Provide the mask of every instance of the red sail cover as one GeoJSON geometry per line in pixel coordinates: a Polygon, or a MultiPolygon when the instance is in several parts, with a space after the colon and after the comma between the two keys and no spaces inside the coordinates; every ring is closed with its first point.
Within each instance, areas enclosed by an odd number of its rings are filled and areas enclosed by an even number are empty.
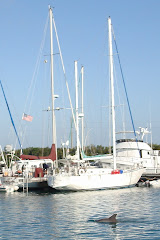
{"type": "Polygon", "coordinates": [[[44,159],[50,159],[54,161],[56,160],[56,153],[55,144],[52,144],[51,151],[49,155],[47,156],[41,156],[27,155],[24,154],[20,155],[20,158],[23,160],[29,159],[29,160],[44,159]]]}

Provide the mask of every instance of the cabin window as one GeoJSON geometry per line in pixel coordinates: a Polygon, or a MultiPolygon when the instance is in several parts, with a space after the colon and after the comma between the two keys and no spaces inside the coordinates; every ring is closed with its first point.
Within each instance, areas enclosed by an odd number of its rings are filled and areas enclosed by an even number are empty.
{"type": "Polygon", "coordinates": [[[140,158],[142,158],[142,150],[140,150],[140,158]]]}

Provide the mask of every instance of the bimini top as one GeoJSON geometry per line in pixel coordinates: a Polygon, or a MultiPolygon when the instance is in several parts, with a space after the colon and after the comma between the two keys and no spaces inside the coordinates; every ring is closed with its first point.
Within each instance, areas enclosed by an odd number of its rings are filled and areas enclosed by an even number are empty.
{"type": "Polygon", "coordinates": [[[20,155],[20,158],[23,160],[30,160],[45,159],[51,159],[53,161],[57,160],[56,159],[56,153],[55,144],[52,144],[51,151],[49,155],[47,156],[40,156],[30,155],[26,155],[24,154],[20,155]]]}

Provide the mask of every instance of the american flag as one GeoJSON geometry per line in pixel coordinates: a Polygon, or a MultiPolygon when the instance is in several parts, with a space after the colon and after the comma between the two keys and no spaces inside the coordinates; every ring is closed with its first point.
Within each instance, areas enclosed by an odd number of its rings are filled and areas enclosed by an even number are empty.
{"type": "Polygon", "coordinates": [[[30,123],[33,119],[33,117],[24,113],[23,112],[22,120],[30,121],[30,123]]]}

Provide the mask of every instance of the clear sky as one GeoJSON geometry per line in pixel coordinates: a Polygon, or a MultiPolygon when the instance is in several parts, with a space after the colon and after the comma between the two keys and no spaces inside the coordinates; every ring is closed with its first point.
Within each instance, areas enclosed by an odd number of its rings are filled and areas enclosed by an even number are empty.
{"type": "MultiPolygon", "coordinates": [[[[36,65],[40,48],[44,34],[44,30],[48,14],[48,4],[54,7],[53,11],[62,51],[66,73],[72,98],[73,105],[75,105],[74,68],[74,61],[77,60],[79,72],[82,65],[84,66],[84,102],[85,124],[85,140],[86,144],[100,144],[106,146],[108,145],[108,108],[103,106],[108,106],[108,35],[107,18],[111,16],[113,27],[117,42],[134,121],[136,130],[139,127],[148,127],[151,121],[152,127],[153,143],[160,144],[160,113],[159,109],[160,95],[160,11],[160,0],[136,0],[132,1],[124,0],[54,0],[50,1],[42,0],[27,1],[23,0],[0,0],[0,76],[15,124],[24,148],[34,146],[51,146],[51,141],[50,112],[43,111],[50,105],[50,98],[49,55],[50,48],[49,41],[49,31],[46,32],[46,38],[38,70],[35,75],[36,65]],[[33,116],[33,123],[21,121],[23,111],[33,116]],[[48,62],[44,64],[46,58],[48,62]]],[[[1,89],[0,92],[0,145],[12,144],[14,147],[19,148],[16,139],[1,89]]],[[[65,84],[60,61],[56,41],[54,44],[55,94],[59,94],[59,99],[56,100],[55,107],[69,107],[68,98],[66,93],[65,84]]],[[[71,114],[70,110],[56,112],[57,130],[57,140],[59,147],[61,141],[65,141],[69,138],[70,130],[71,114]]],[[[128,122],[128,118],[126,113],[126,130],[132,130],[128,122]]],[[[120,120],[120,113],[116,113],[117,120],[120,120]]],[[[122,80],[118,85],[122,86],[122,80]]],[[[126,104],[121,100],[120,104],[126,104]]]]}

